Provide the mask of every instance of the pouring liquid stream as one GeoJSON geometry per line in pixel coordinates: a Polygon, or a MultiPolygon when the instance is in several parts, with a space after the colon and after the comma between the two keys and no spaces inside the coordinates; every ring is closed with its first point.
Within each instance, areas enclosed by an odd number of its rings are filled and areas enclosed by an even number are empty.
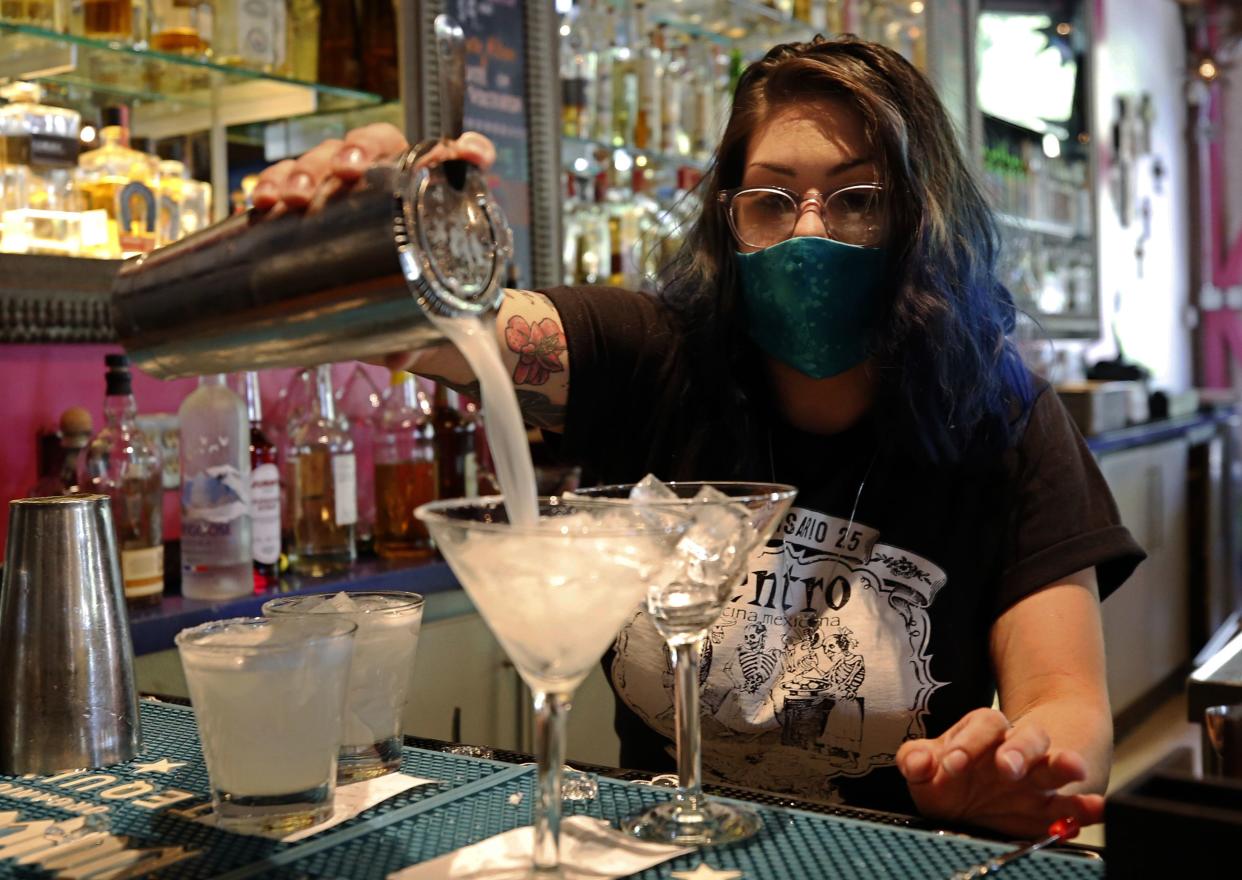
{"type": "Polygon", "coordinates": [[[430,319],[440,332],[455,345],[469,364],[480,383],[484,419],[509,522],[519,528],[531,528],[537,524],[536,481],[525,429],[513,384],[502,361],[494,327],[495,316],[469,317],[443,317],[429,314],[430,319]]]}

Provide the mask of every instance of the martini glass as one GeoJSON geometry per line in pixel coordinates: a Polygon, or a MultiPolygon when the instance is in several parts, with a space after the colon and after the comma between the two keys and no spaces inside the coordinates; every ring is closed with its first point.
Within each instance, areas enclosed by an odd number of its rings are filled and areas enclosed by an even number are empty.
{"type": "Polygon", "coordinates": [[[639,839],[691,846],[703,846],[736,842],[753,836],[763,826],[759,815],[752,810],[708,799],[702,792],[700,713],[699,647],[743,575],[750,553],[767,541],[796,495],[795,487],[779,484],[730,482],[677,482],[644,484],[619,485],[577,490],[575,497],[613,500],[639,496],[644,510],[673,511],[694,521],[678,540],[677,560],[647,592],[645,605],[655,627],[669,647],[673,667],[678,783],[673,799],[622,822],[623,831],[639,839]]]}
{"type": "Polygon", "coordinates": [[[534,805],[535,844],[531,877],[561,877],[558,848],[566,723],[574,690],[590,673],[672,554],[688,522],[683,516],[663,514],[649,515],[638,505],[603,505],[558,498],[539,499],[539,524],[529,528],[510,525],[501,496],[431,502],[418,508],[414,514],[422,520],[461,584],[533,693],[538,792],[534,805]]]}

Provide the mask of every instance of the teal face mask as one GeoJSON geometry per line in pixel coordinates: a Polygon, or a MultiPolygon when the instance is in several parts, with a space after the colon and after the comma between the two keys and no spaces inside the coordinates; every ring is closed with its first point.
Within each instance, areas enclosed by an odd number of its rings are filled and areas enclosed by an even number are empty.
{"type": "Polygon", "coordinates": [[[837,375],[865,361],[882,306],[880,290],[889,267],[887,249],[856,247],[820,237],[796,237],[756,252],[735,254],[750,335],[764,352],[817,380],[837,375]]]}

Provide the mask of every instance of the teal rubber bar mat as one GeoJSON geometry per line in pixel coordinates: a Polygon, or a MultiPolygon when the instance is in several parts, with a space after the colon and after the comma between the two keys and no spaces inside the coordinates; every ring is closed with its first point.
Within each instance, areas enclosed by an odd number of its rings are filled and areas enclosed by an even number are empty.
{"type": "MultiPolygon", "coordinates": [[[[144,751],[132,762],[100,769],[34,777],[0,777],[0,812],[16,810],[22,820],[67,819],[91,810],[107,819],[109,832],[132,838],[131,848],[180,845],[200,852],[196,857],[173,865],[160,875],[179,878],[213,878],[244,866],[262,862],[267,856],[309,844],[502,771],[513,769],[507,764],[418,749],[404,748],[402,771],[416,777],[437,780],[436,784],[416,787],[394,797],[329,830],[292,845],[225,832],[184,817],[202,807],[209,798],[207,771],[201,755],[194,713],[187,707],[145,700],[140,703],[144,751]]],[[[49,873],[0,860],[0,878],[50,877],[49,873]]]]}
{"type": "MultiPolygon", "coordinates": [[[[208,783],[191,709],[147,700],[141,704],[145,752],[129,764],[39,777],[0,777],[0,811],[16,810],[22,819],[65,819],[91,811],[107,817],[110,832],[132,838],[130,848],[179,845],[199,853],[150,877],[239,879],[257,877],[290,880],[351,878],[383,880],[390,871],[450,852],[500,832],[531,823],[534,769],[406,746],[401,769],[410,775],[437,780],[436,784],[414,788],[317,835],[291,845],[222,831],[185,818],[207,802],[208,783]]],[[[980,840],[779,807],[761,806],[764,828],[754,840],[669,861],[637,876],[644,880],[669,877],[672,872],[692,870],[703,860],[716,869],[741,871],[744,880],[827,877],[908,880],[946,877],[1008,848],[980,840]]],[[[588,814],[613,823],[670,797],[669,790],[600,777],[598,798],[564,804],[567,815],[588,814]]],[[[1093,880],[1104,875],[1102,862],[1056,853],[1041,853],[1006,868],[1005,876],[1014,880],[1093,880]]],[[[50,873],[0,860],[0,878],[49,878],[50,873]]]]}
{"type": "MultiPolygon", "coordinates": [[[[903,880],[942,879],[1010,848],[976,839],[901,828],[781,808],[759,808],[765,825],[758,837],[740,844],[707,850],[664,863],[634,877],[649,880],[669,877],[673,871],[691,871],[703,860],[716,869],[741,871],[743,880],[826,878],[854,878],[903,880]]],[[[483,838],[530,823],[534,776],[532,767],[517,778],[496,777],[424,805],[426,809],[410,808],[411,814],[368,834],[308,853],[287,852],[261,876],[289,880],[303,878],[381,880],[391,871],[450,852],[483,838]]],[[[565,815],[585,814],[603,818],[617,826],[619,820],[669,798],[669,790],[599,778],[599,796],[591,801],[565,802],[565,815]]],[[[1007,866],[1003,875],[1011,880],[1091,880],[1105,876],[1102,861],[1057,853],[1040,853],[1007,866]]]]}

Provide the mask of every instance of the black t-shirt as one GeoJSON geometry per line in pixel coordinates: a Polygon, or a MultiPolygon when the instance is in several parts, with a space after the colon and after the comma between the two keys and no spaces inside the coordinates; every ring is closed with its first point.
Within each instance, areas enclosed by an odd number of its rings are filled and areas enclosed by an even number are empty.
{"type": "MultiPolygon", "coordinates": [[[[705,775],[732,784],[912,813],[914,807],[893,760],[904,740],[941,734],[966,712],[992,704],[995,685],[989,654],[989,629],[1003,611],[1035,591],[1078,570],[1095,566],[1102,598],[1118,587],[1145,556],[1123,525],[1098,467],[1054,392],[1041,383],[1017,441],[1003,453],[951,467],[937,467],[905,457],[877,436],[877,423],[869,418],[832,437],[807,434],[776,420],[757,433],[756,470],[743,478],[794,484],[800,492],[769,545],[753,554],[746,578],[702,644],[701,703],[705,775]]],[[[570,394],[564,440],[566,452],[611,479],[640,479],[649,465],[651,401],[659,395],[665,355],[678,341],[665,312],[648,296],[614,289],[586,288],[547,291],[563,320],[570,361],[570,394]]],[[[617,697],[617,724],[624,766],[654,770],[672,767],[672,675],[667,652],[645,612],[637,608],[604,662],[617,697]]]]}

